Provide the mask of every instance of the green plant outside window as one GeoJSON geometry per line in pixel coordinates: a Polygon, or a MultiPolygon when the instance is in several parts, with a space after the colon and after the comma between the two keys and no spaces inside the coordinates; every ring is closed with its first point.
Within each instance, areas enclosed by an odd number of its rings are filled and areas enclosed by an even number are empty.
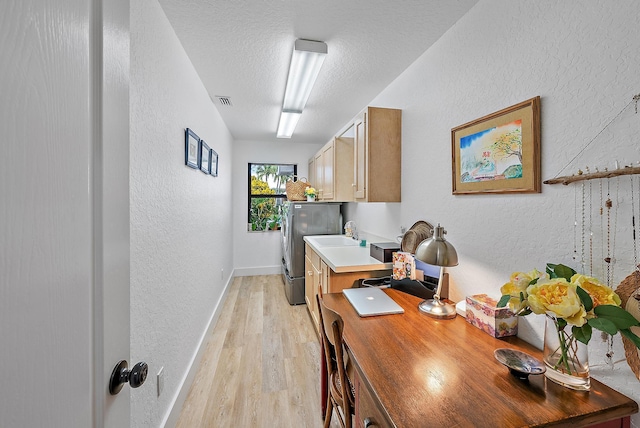
{"type": "Polygon", "coordinates": [[[282,212],[282,204],[286,199],[286,181],[293,177],[297,172],[297,165],[293,164],[277,164],[249,163],[248,167],[249,175],[249,196],[248,219],[248,231],[261,231],[278,230],[281,228],[282,212]]]}

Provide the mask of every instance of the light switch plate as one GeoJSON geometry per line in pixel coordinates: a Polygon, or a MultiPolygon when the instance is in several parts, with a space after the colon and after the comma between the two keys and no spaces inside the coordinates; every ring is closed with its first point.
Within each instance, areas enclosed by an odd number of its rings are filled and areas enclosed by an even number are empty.
{"type": "Polygon", "coordinates": [[[158,397],[160,396],[163,390],[164,386],[164,367],[161,367],[157,375],[157,393],[158,397]]]}

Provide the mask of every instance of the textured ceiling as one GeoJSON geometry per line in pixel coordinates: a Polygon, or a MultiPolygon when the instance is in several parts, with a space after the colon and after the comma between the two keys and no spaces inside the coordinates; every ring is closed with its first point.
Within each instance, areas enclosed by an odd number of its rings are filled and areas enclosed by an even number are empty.
{"type": "Polygon", "coordinates": [[[304,143],[325,143],[463,16],[479,0],[314,0],[159,0],[176,33],[235,140],[264,141],[288,141],[304,143]],[[282,140],[275,137],[293,45],[296,38],[325,41],[328,46],[328,55],[292,139],[282,140]],[[222,106],[214,96],[226,96],[231,99],[232,107],[222,106]]]}

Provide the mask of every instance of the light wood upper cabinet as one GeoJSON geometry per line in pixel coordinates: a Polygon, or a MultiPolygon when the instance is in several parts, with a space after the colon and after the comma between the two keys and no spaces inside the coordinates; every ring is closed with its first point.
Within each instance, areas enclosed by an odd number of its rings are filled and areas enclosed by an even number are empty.
{"type": "Polygon", "coordinates": [[[401,110],[369,107],[354,119],[354,165],[353,186],[354,198],[356,202],[401,202],[401,110]]]}
{"type": "Polygon", "coordinates": [[[309,159],[308,164],[308,181],[312,187],[316,188],[317,189],[318,187],[316,183],[315,172],[315,156],[309,159]]]}
{"type": "Polygon", "coordinates": [[[323,183],[322,187],[323,191],[321,200],[334,200],[334,183],[335,185],[334,177],[335,149],[334,140],[332,140],[321,149],[322,153],[323,173],[323,183]]]}
{"type": "Polygon", "coordinates": [[[315,174],[314,172],[315,185],[316,191],[317,189],[317,194],[316,198],[321,201],[323,194],[323,166],[322,149],[314,155],[314,166],[315,174]]]}
{"type": "Polygon", "coordinates": [[[349,202],[401,202],[401,110],[372,107],[368,107],[355,118],[352,126],[323,146],[309,161],[310,181],[318,191],[317,200],[322,201],[349,202]]]}
{"type": "Polygon", "coordinates": [[[353,193],[351,185],[353,170],[353,138],[339,137],[335,137],[330,141],[314,156],[315,174],[315,181],[318,191],[318,200],[325,201],[348,202],[353,201],[353,193]]]}
{"type": "Polygon", "coordinates": [[[367,166],[366,157],[366,120],[367,114],[366,111],[358,115],[354,120],[354,181],[353,185],[354,199],[358,200],[366,198],[366,170],[367,166]]]}

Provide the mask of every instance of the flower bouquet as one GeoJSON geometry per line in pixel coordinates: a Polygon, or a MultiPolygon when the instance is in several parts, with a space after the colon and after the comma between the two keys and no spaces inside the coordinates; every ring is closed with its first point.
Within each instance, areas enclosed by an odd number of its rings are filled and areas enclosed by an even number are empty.
{"type": "Polygon", "coordinates": [[[308,185],[305,189],[304,193],[307,198],[308,201],[312,201],[315,200],[317,194],[317,190],[313,187],[309,186],[308,185]]]}
{"type": "Polygon", "coordinates": [[[545,342],[543,357],[548,369],[546,373],[547,377],[561,384],[576,389],[590,389],[587,346],[594,328],[612,335],[620,333],[631,340],[640,349],[640,338],[629,329],[634,326],[640,326],[640,322],[620,306],[622,301],[614,291],[594,278],[580,274],[568,266],[548,263],[544,273],[535,269],[529,272],[514,272],[509,281],[501,287],[502,297],[498,303],[498,307],[509,305],[510,309],[518,315],[523,316],[533,313],[546,315],[545,342]]]}

